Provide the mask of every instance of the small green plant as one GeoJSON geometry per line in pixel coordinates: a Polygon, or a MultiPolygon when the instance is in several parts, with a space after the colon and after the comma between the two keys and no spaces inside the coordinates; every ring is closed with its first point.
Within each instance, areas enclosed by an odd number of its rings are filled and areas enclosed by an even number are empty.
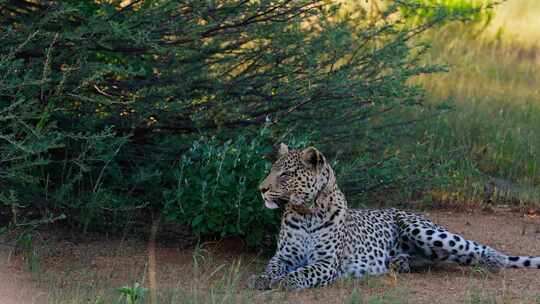
{"type": "Polygon", "coordinates": [[[94,304],[106,304],[105,300],[100,297],[99,297],[95,300],[94,304]]]}
{"type": "Polygon", "coordinates": [[[203,265],[207,262],[208,262],[209,257],[208,256],[208,252],[199,245],[201,244],[196,244],[196,245],[193,249],[192,257],[194,273],[198,273],[200,269],[201,265],[203,265]]]}
{"type": "Polygon", "coordinates": [[[469,293],[465,302],[473,304],[481,304],[496,303],[495,298],[485,295],[483,291],[483,285],[488,278],[489,274],[485,268],[478,265],[472,267],[473,268],[469,278],[469,284],[470,286],[468,292],[469,293]],[[479,282],[476,281],[477,276],[479,276],[479,282]]]}
{"type": "Polygon", "coordinates": [[[351,304],[397,304],[408,303],[405,296],[406,292],[400,289],[389,290],[383,294],[378,294],[367,296],[363,296],[362,293],[366,291],[359,291],[355,288],[347,298],[346,298],[344,303],[351,304]]]}
{"type": "Polygon", "coordinates": [[[148,288],[143,288],[140,284],[136,282],[133,286],[129,286],[127,285],[123,287],[117,289],[118,292],[120,292],[124,299],[127,304],[136,304],[143,300],[145,296],[148,292],[148,288]]]}
{"type": "Polygon", "coordinates": [[[478,289],[475,289],[471,291],[470,296],[467,303],[472,304],[493,304],[498,302],[495,298],[483,296],[478,289]]]}
{"type": "Polygon", "coordinates": [[[19,247],[21,250],[23,258],[28,269],[32,273],[38,273],[40,268],[39,258],[36,246],[34,246],[34,238],[33,234],[29,233],[23,233],[19,238],[17,242],[19,247]]]}
{"type": "Polygon", "coordinates": [[[489,272],[483,267],[479,265],[474,265],[472,271],[473,274],[477,274],[484,280],[488,278],[489,274],[489,272]]]}
{"type": "Polygon", "coordinates": [[[345,303],[348,304],[359,304],[363,303],[363,299],[360,293],[355,289],[354,289],[350,295],[346,300],[345,303]]]}

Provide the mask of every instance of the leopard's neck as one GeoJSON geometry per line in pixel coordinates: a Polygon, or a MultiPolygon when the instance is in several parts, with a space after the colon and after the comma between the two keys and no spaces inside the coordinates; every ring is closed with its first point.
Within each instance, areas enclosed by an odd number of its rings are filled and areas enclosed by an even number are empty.
{"type": "Polygon", "coordinates": [[[325,185],[323,187],[316,196],[312,203],[299,206],[291,205],[287,208],[292,212],[302,215],[315,215],[318,217],[324,218],[326,214],[333,214],[335,210],[339,209],[343,210],[347,210],[347,202],[344,195],[337,184],[334,172],[331,167],[327,166],[322,170],[326,170],[322,173],[324,179],[323,181],[325,185]]]}

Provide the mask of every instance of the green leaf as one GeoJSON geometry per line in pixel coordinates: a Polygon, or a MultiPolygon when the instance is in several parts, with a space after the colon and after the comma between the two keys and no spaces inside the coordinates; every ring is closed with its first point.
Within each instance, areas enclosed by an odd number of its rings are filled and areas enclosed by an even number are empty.
{"type": "Polygon", "coordinates": [[[194,217],[191,223],[192,226],[195,227],[199,226],[202,221],[204,220],[205,216],[202,214],[197,215],[195,218],[194,217]]]}

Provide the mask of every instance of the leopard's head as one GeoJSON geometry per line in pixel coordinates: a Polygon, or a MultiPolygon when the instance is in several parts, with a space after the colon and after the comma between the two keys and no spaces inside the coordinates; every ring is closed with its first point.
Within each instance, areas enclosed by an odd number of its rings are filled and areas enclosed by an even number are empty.
{"type": "Polygon", "coordinates": [[[301,207],[310,205],[318,194],[326,185],[328,181],[330,171],[325,157],[315,147],[309,147],[303,150],[289,150],[286,144],[281,144],[279,151],[279,158],[273,165],[269,174],[260,185],[259,188],[267,208],[273,209],[282,207],[288,204],[301,207]]]}

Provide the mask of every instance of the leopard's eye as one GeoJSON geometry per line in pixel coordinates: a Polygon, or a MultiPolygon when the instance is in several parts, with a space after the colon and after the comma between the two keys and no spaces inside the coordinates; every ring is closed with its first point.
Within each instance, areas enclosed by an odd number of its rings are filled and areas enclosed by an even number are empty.
{"type": "Polygon", "coordinates": [[[292,173],[288,171],[282,171],[284,172],[280,173],[279,177],[280,181],[287,181],[292,175],[292,173]]]}

